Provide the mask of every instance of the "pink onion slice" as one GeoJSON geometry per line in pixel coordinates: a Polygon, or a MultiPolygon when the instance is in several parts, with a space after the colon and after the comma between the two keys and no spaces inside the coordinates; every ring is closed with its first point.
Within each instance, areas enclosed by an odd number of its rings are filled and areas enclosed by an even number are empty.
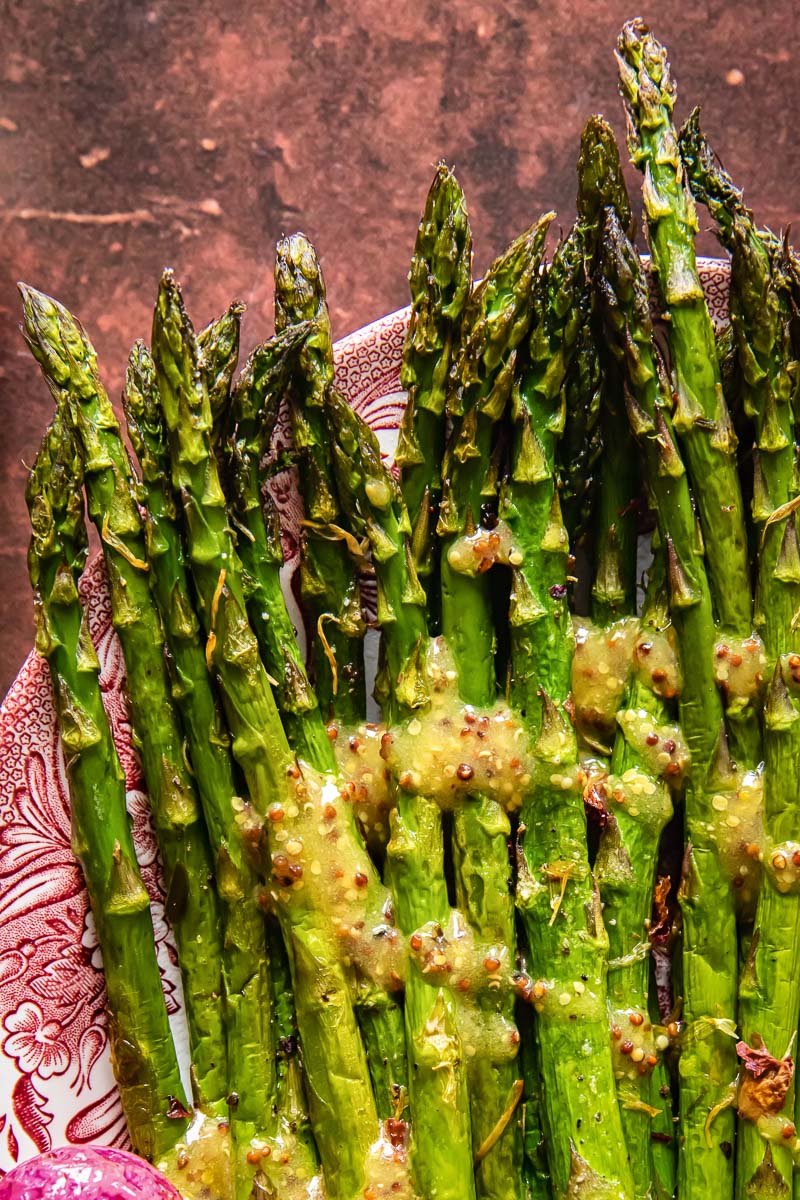
{"type": "Polygon", "coordinates": [[[113,1200],[181,1200],[179,1192],[154,1168],[133,1154],[113,1148],[91,1146],[82,1148],[65,1147],[26,1161],[10,1171],[0,1183],[0,1200],[113,1200]]]}

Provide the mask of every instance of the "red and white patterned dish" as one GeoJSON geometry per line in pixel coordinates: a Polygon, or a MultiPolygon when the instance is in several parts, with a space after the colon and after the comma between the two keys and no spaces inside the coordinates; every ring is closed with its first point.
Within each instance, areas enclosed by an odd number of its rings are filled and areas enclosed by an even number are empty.
{"type": "MultiPolygon", "coordinates": [[[[104,1010],[104,983],[95,934],[80,871],[71,854],[68,791],[46,663],[33,652],[26,661],[0,710],[0,1173],[38,1152],[63,1144],[127,1146],[126,1133],[110,1065],[104,1010]]],[[[129,806],[140,863],[152,899],[154,924],[165,992],[180,1050],[185,1047],[181,1018],[182,996],[174,948],[164,917],[157,856],[137,760],[132,751],[124,690],[124,663],[113,631],[102,561],[94,557],[84,575],[80,591],[88,606],[90,628],[102,666],[101,687],[127,781],[129,806]]],[[[399,383],[399,366],[408,313],[402,309],[341,340],[335,348],[338,387],[378,435],[385,453],[391,456],[405,398],[399,383]]],[[[295,479],[289,471],[275,480],[274,489],[284,528],[285,584],[289,596],[297,564],[299,503],[295,479]]],[[[702,276],[713,317],[718,324],[727,318],[728,264],[701,259],[702,276]]]]}

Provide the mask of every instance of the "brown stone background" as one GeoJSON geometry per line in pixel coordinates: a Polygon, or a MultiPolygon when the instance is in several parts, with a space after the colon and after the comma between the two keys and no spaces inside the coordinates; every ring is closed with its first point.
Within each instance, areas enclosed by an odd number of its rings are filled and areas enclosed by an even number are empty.
{"type": "MultiPolygon", "coordinates": [[[[581,123],[592,111],[604,111],[623,132],[612,47],[623,19],[636,14],[635,0],[499,0],[474,4],[464,0],[229,0],[0,0],[3,48],[0,57],[0,455],[0,695],[4,694],[32,642],[31,606],[24,559],[28,533],[23,494],[26,471],[50,412],[50,398],[18,333],[17,278],[54,293],[81,317],[95,342],[112,397],[119,393],[126,354],[135,337],[146,335],[160,268],[174,265],[197,323],[210,319],[235,296],[246,300],[245,349],[269,332],[272,322],[272,249],[278,234],[302,227],[318,245],[326,272],[335,331],[340,336],[406,303],[406,272],[418,216],[437,158],[455,163],[470,202],[478,273],[508,240],[544,208],[555,207],[565,227],[573,217],[574,162],[581,123]]],[[[678,117],[701,101],[708,133],[763,222],[779,228],[797,218],[800,163],[796,0],[651,2],[639,10],[669,47],[679,87],[678,117]]],[[[714,242],[706,233],[702,247],[714,254],[714,242]]]]}

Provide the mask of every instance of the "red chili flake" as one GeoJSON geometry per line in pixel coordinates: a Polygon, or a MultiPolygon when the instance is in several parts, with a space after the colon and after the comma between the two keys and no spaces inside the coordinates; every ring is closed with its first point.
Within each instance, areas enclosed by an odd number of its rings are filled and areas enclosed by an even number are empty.
{"type": "Polygon", "coordinates": [[[627,1040],[621,1043],[620,1052],[624,1055],[630,1055],[634,1048],[634,1042],[627,1040]]]}
{"type": "Polygon", "coordinates": [[[413,951],[417,951],[421,948],[422,944],[422,936],[418,933],[413,933],[410,938],[410,945],[413,951]]]}
{"type": "Polygon", "coordinates": [[[653,746],[659,743],[658,735],[653,732],[648,733],[645,740],[647,745],[653,746]]]}
{"type": "Polygon", "coordinates": [[[630,1015],[630,1023],[637,1027],[642,1025],[644,1020],[643,1015],[637,1012],[635,1012],[630,1015]]]}
{"type": "Polygon", "coordinates": [[[356,887],[361,888],[367,887],[368,882],[368,876],[359,870],[355,875],[354,880],[356,887]]]}
{"type": "Polygon", "coordinates": [[[466,763],[461,763],[458,767],[456,772],[457,776],[462,782],[466,782],[472,779],[474,775],[474,770],[470,764],[466,763]]]}
{"type": "Polygon", "coordinates": [[[490,955],[484,959],[484,967],[487,971],[492,972],[497,971],[501,965],[500,959],[494,956],[490,955]]]}

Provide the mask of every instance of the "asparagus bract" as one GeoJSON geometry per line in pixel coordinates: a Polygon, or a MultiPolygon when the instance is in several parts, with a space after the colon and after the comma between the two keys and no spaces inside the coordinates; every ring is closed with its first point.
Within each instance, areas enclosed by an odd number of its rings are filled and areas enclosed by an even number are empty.
{"type": "Polygon", "coordinates": [[[125,782],[104,709],[98,678],[99,667],[76,586],[86,558],[81,459],[63,413],[57,412],[44,438],[30,476],[26,494],[33,531],[28,560],[36,613],[36,648],[48,661],[70,788],[72,847],[83,871],[103,957],[112,1063],[133,1148],[146,1159],[162,1164],[174,1159],[175,1146],[185,1137],[189,1113],[167,1015],[156,956],[149,899],[139,872],[126,805],[125,782]]]}
{"type": "Polygon", "coordinates": [[[313,247],[303,233],[279,240],[276,252],[275,289],[276,331],[299,322],[312,321],[314,328],[305,341],[288,395],[294,443],[300,454],[300,487],[306,517],[302,547],[301,592],[311,633],[311,675],[323,718],[327,721],[335,710],[337,719],[348,726],[362,721],[366,705],[363,658],[363,626],[358,574],[342,534],[341,504],[336,492],[324,410],[325,397],[333,385],[333,359],[330,320],[321,268],[313,247]],[[335,676],[331,666],[330,656],[336,664],[335,676]]]}
{"type": "Polygon", "coordinates": [[[669,389],[653,344],[646,285],[639,258],[610,208],[606,213],[602,250],[602,274],[598,280],[611,345],[626,366],[628,419],[642,451],[645,476],[666,556],[670,607],[685,673],[679,706],[682,729],[692,760],[685,798],[688,841],[681,892],[684,925],[683,976],[685,1026],[680,1064],[680,1109],[682,1145],[679,1160],[679,1193],[683,1197],[731,1196],[733,1185],[734,1114],[729,1106],[736,1073],[734,1040],[736,1005],[737,937],[732,889],[723,869],[716,832],[714,775],[718,753],[725,745],[724,715],[713,672],[716,636],[702,544],[683,463],[672,430],[669,389]]]}
{"type": "MultiPolygon", "coordinates": [[[[672,119],[675,91],[665,50],[638,18],[623,27],[617,51],[621,88],[629,119],[629,146],[633,160],[644,173],[643,196],[654,270],[668,323],[668,338],[676,385],[675,428],[681,438],[699,512],[715,609],[723,634],[746,640],[752,633],[752,607],[745,516],[737,470],[736,440],[722,389],[713,329],[697,269],[694,240],[697,227],[695,206],[685,178],[672,119]]],[[[736,756],[753,767],[761,758],[757,706],[751,696],[731,696],[727,707],[736,756]]]]}
{"type": "MultiPolygon", "coordinates": [[[[749,1046],[766,1046],[777,1059],[790,1051],[800,1019],[800,896],[787,885],[788,845],[796,840],[796,783],[800,767],[800,712],[793,660],[799,664],[800,637],[795,630],[795,615],[800,607],[800,556],[794,511],[787,507],[794,498],[794,423],[792,405],[794,386],[788,306],[780,262],[781,248],[774,236],[759,231],[732,180],[717,162],[701,131],[696,110],[681,132],[681,147],[692,187],[714,216],[722,242],[731,252],[731,318],[741,371],[744,409],[754,422],[756,441],[753,517],[758,541],[756,625],[762,631],[771,681],[766,701],[764,739],[765,871],[750,952],[740,981],[739,1016],[743,1041],[749,1046]]],[[[745,1076],[740,1098],[740,1120],[737,1154],[739,1195],[763,1197],[778,1177],[791,1187],[796,1139],[783,1132],[794,1122],[794,1078],[789,1075],[782,1106],[773,1101],[766,1112],[746,1100],[754,1094],[745,1055],[745,1076]],[[770,1169],[761,1166],[768,1156],[770,1169]]]]}
{"type": "Polygon", "coordinates": [[[187,546],[205,634],[207,662],[221,686],[235,756],[244,773],[254,811],[242,810],[243,833],[260,851],[268,831],[273,897],[289,951],[313,1127],[330,1196],[354,1200],[367,1184],[366,1162],[379,1129],[365,1056],[330,921],[315,903],[314,889],[305,885],[305,866],[290,861],[283,846],[300,820],[310,781],[304,780],[290,749],[247,616],[241,564],[230,528],[216,462],[211,451],[212,419],[205,382],[199,367],[196,339],[171,273],[164,273],[154,316],[152,344],[158,385],[170,442],[173,485],[182,498],[186,522],[187,546]]]}
{"type": "Polygon", "coordinates": [[[226,1042],[222,1014],[222,959],[218,909],[208,842],[172,699],[164,654],[164,632],[150,589],[141,516],[134,495],[130,465],[115,415],[97,371],[95,352],[79,324],[58,302],[22,285],[25,336],[58,405],[69,413],[84,466],[89,512],[101,536],[109,579],[113,622],[121,643],[127,671],[127,691],[135,740],[140,756],[164,869],[166,913],[175,933],[184,987],[196,1105],[203,1111],[227,1120],[226,1042]]]}

